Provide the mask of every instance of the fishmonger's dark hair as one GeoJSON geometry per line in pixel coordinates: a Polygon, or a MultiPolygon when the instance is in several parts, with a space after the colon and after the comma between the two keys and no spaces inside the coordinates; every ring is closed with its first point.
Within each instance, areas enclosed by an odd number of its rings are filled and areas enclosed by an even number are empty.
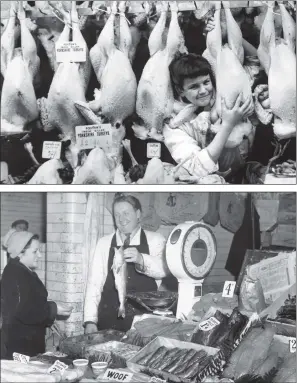
{"type": "Polygon", "coordinates": [[[135,211],[140,210],[138,211],[142,212],[142,208],[140,203],[138,199],[135,197],[131,195],[126,195],[122,193],[116,193],[113,203],[112,208],[112,212],[114,216],[114,206],[118,203],[122,202],[126,202],[130,204],[134,209],[135,211]]]}
{"type": "Polygon", "coordinates": [[[169,67],[172,85],[173,85],[174,95],[175,98],[178,99],[181,92],[182,92],[184,80],[187,78],[195,78],[199,76],[204,76],[209,75],[212,82],[213,87],[216,88],[216,84],[215,80],[210,63],[203,57],[196,54],[191,53],[189,54],[185,54],[173,60],[169,67]]]}

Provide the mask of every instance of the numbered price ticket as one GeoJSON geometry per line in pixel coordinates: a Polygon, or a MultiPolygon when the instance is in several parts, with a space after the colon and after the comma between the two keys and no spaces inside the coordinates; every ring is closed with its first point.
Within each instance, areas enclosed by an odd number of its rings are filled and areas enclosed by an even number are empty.
{"type": "Polygon", "coordinates": [[[97,147],[101,147],[103,149],[110,149],[112,145],[112,135],[111,124],[103,124],[99,125],[94,125],[76,126],[75,131],[76,129],[76,140],[78,145],[80,149],[93,149],[97,147]]]}
{"type": "Polygon", "coordinates": [[[220,322],[214,317],[210,317],[210,318],[200,323],[199,324],[199,329],[203,331],[208,331],[212,330],[212,329],[220,324],[220,322]]]}
{"type": "Polygon", "coordinates": [[[13,355],[13,360],[24,364],[28,364],[30,360],[30,357],[19,353],[14,352],[13,355]]]}
{"type": "Polygon", "coordinates": [[[61,146],[62,146],[61,142],[57,141],[44,141],[43,146],[42,154],[42,158],[47,159],[60,159],[61,153],[61,146]]]}

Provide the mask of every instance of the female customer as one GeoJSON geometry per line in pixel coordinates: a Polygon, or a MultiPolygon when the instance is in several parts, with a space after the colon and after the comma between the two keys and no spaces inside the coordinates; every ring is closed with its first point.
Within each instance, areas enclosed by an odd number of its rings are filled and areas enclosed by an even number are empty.
{"type": "Polygon", "coordinates": [[[26,231],[19,232],[15,231],[7,241],[7,250],[10,255],[10,259],[3,272],[1,284],[2,318],[3,320],[1,338],[2,346],[2,359],[11,359],[14,352],[20,353],[31,357],[45,352],[45,329],[53,324],[57,315],[64,316],[69,316],[71,312],[71,308],[65,305],[52,302],[47,300],[48,293],[45,287],[37,275],[34,271],[38,265],[38,260],[40,257],[38,236],[26,231]]]}
{"type": "Polygon", "coordinates": [[[164,258],[164,252],[166,240],[161,234],[141,229],[141,214],[142,210],[139,200],[132,196],[128,195],[120,195],[115,198],[112,209],[115,225],[117,229],[116,232],[104,237],[100,238],[98,242],[91,267],[91,273],[87,287],[84,311],[84,324],[86,333],[97,332],[97,327],[100,329],[114,329],[122,331],[127,331],[131,326],[134,316],[139,313],[126,302],[126,313],[125,318],[118,318],[119,301],[117,292],[115,286],[115,280],[112,268],[115,253],[114,249],[122,248],[124,252],[124,258],[127,265],[127,280],[122,282],[127,284],[127,293],[132,292],[145,292],[156,291],[162,280],[169,273],[164,258]]]}

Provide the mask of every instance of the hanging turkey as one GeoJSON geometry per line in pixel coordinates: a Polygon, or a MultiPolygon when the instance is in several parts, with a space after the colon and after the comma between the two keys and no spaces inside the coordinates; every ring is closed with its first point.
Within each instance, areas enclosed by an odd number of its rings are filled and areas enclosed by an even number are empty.
{"type": "Polygon", "coordinates": [[[26,124],[30,123],[38,118],[38,110],[36,97],[33,84],[37,77],[40,65],[40,60],[37,54],[37,49],[34,39],[29,30],[27,25],[25,12],[22,1],[12,1],[10,5],[10,17],[5,30],[1,37],[1,73],[4,78],[3,86],[1,94],[1,133],[22,132],[26,124]],[[21,47],[16,48],[16,40],[17,36],[16,29],[16,20],[18,19],[20,23],[21,47]]]}
{"type": "Polygon", "coordinates": [[[268,76],[269,95],[270,103],[270,108],[274,115],[274,121],[273,130],[278,139],[286,139],[296,136],[296,66],[295,43],[295,24],[293,20],[282,4],[280,4],[281,9],[283,33],[284,39],[276,39],[274,20],[274,1],[273,4],[269,4],[265,18],[262,27],[260,38],[260,44],[258,50],[258,56],[260,61],[268,76]]]}
{"type": "MultiPolygon", "coordinates": [[[[130,63],[129,56],[132,42],[131,33],[125,15],[126,5],[126,1],[121,1],[119,5],[120,18],[119,23],[120,36],[118,49],[115,44],[115,32],[114,32],[116,17],[118,11],[117,2],[113,2],[109,17],[100,35],[96,44],[90,51],[90,58],[98,80],[102,88],[95,91],[95,100],[89,103],[89,106],[95,113],[107,117],[114,126],[120,128],[125,118],[134,113],[137,86],[136,79],[130,63]]],[[[83,114],[85,108],[82,104],[80,109],[83,114]]],[[[86,113],[88,107],[85,105],[86,113]]]]}
{"type": "MultiPolygon", "coordinates": [[[[228,43],[223,44],[220,20],[221,10],[221,3],[216,1],[215,22],[215,27],[207,36],[207,50],[203,55],[209,60],[215,74],[217,86],[216,108],[216,112],[212,114],[212,129],[215,133],[220,125],[215,123],[216,121],[220,122],[221,114],[221,100],[224,99],[227,107],[232,108],[239,94],[242,94],[242,103],[252,97],[251,84],[249,77],[243,67],[244,53],[242,42],[242,35],[239,27],[233,17],[230,8],[230,2],[223,1],[227,27],[227,39],[228,43]]],[[[251,122],[247,119],[234,128],[229,137],[225,146],[230,148],[239,146],[244,137],[248,137],[253,129],[251,122]]]]}
{"type": "MultiPolygon", "coordinates": [[[[137,92],[136,111],[138,115],[142,118],[149,137],[161,141],[163,140],[163,124],[165,119],[170,117],[173,110],[174,98],[170,77],[169,66],[172,61],[178,52],[183,53],[187,53],[183,36],[178,21],[178,6],[176,1],[170,2],[171,18],[165,49],[163,46],[163,35],[165,31],[168,6],[168,2],[162,1],[162,9],[160,17],[156,25],[149,38],[149,48],[151,56],[144,69],[139,83],[137,92]]],[[[145,138],[144,134],[141,138],[145,138]]]]}

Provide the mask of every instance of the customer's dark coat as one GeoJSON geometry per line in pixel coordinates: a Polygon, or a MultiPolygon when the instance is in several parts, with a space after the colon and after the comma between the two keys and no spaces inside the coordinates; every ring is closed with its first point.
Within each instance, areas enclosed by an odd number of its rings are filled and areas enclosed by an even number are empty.
{"type": "Polygon", "coordinates": [[[3,272],[1,283],[2,320],[1,343],[3,343],[1,349],[4,354],[0,358],[11,359],[14,351],[29,356],[35,356],[36,354],[45,352],[45,331],[47,327],[52,325],[57,315],[57,305],[53,302],[47,302],[48,292],[36,273],[30,270],[17,260],[11,258],[3,272]]]}

